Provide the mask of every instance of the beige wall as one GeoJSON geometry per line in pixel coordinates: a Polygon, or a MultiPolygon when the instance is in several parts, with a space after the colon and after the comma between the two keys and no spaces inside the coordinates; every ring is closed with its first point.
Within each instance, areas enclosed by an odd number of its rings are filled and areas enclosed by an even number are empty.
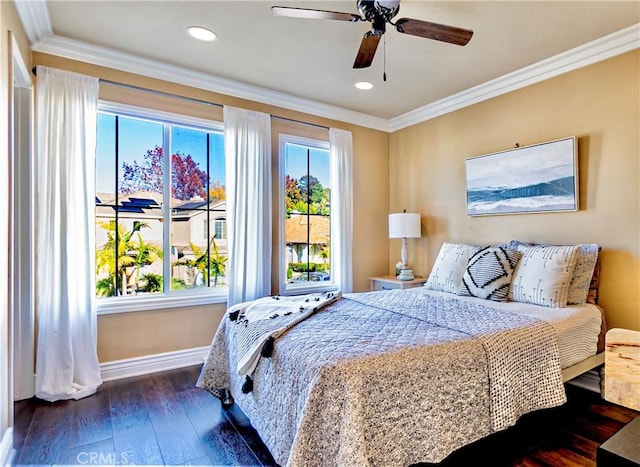
{"type": "MultiPolygon", "coordinates": [[[[518,239],[526,241],[567,244],[595,242],[603,246],[600,304],[604,307],[609,326],[640,330],[640,164],[640,80],[639,51],[634,51],[557,77],[393,133],[390,139],[390,207],[392,212],[404,209],[422,214],[423,238],[409,241],[410,262],[418,274],[428,275],[441,244],[446,241],[486,244],[518,239]],[[464,158],[510,149],[518,142],[521,146],[567,137],[578,136],[579,156],[580,209],[576,212],[476,217],[466,217],[465,173],[464,158]]],[[[400,245],[394,241],[391,245],[388,269],[398,260],[400,245]]]]}
{"type": "Polygon", "coordinates": [[[145,356],[177,350],[206,346],[210,344],[219,323],[225,311],[225,306],[221,304],[216,305],[196,306],[152,311],[148,311],[103,315],[99,316],[98,325],[98,353],[100,362],[107,362],[135,356],[145,356]]]}
{"type": "MultiPolygon", "coordinates": [[[[409,240],[409,260],[418,274],[427,275],[440,246],[445,241],[496,243],[514,238],[539,242],[571,243],[596,242],[602,245],[603,272],[600,303],[605,307],[610,325],[638,329],[639,276],[639,176],[638,55],[636,51],[396,132],[390,136],[385,133],[301,113],[34,52],[34,63],[79,72],[106,79],[224,104],[247,108],[320,125],[342,128],[354,132],[354,192],[355,200],[354,285],[356,290],[367,291],[369,276],[388,272],[399,258],[400,242],[387,240],[387,213],[404,209],[421,213],[425,236],[419,240],[409,240]],[[464,158],[512,148],[516,143],[527,145],[571,135],[579,137],[581,210],[577,212],[468,218],[465,213],[464,158]]],[[[99,317],[99,356],[101,362],[208,345],[224,310],[223,305],[107,315],[99,317]]],[[[102,85],[101,98],[221,120],[221,109],[102,85]]],[[[287,124],[274,119],[274,133],[291,129],[287,124]]],[[[324,131],[297,126],[299,131],[311,137],[324,131]]],[[[277,292],[277,276],[274,268],[273,291],[277,292]]]]}
{"type": "MultiPolygon", "coordinates": [[[[369,278],[386,270],[389,253],[386,224],[389,201],[389,137],[387,133],[232,97],[187,87],[40,53],[33,53],[34,64],[69,70],[105,79],[217,103],[250,109],[318,125],[331,126],[351,131],[353,135],[354,163],[354,289],[360,291],[368,290],[369,278]]],[[[98,358],[103,362],[208,345],[225,309],[224,304],[207,307],[193,307],[100,316],[98,322],[98,358]]],[[[100,96],[104,99],[218,120],[222,121],[222,109],[214,106],[205,106],[143,92],[130,90],[101,84],[100,96]]],[[[327,130],[316,130],[308,126],[292,125],[273,119],[273,130],[291,132],[304,136],[328,135],[327,130]]],[[[275,294],[278,289],[277,276],[274,268],[272,289],[275,294]]],[[[272,151],[277,154],[276,144],[272,151]]]]}
{"type": "MultiPolygon", "coordinates": [[[[11,194],[10,160],[11,148],[9,140],[10,132],[10,112],[12,104],[12,45],[11,36],[15,38],[21,53],[24,63],[30,64],[30,50],[26,36],[13,2],[1,1],[0,6],[0,107],[0,169],[0,230],[0,277],[9,279],[9,271],[10,211],[11,194]]],[[[0,442],[7,433],[7,429],[13,425],[13,402],[11,347],[12,343],[11,326],[12,319],[10,313],[8,292],[9,292],[8,280],[3,280],[0,289],[0,442]]]]}

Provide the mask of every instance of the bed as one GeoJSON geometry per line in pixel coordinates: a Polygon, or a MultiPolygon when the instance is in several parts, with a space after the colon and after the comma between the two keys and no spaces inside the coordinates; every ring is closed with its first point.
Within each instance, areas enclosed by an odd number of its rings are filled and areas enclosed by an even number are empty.
{"type": "MultiPolygon", "coordinates": [[[[279,465],[404,466],[421,462],[440,462],[456,449],[515,424],[522,414],[561,405],[566,401],[563,382],[600,364],[604,323],[602,309],[589,301],[598,270],[592,247],[588,266],[577,265],[581,246],[573,246],[570,254],[548,245],[533,245],[511,242],[507,245],[492,247],[444,243],[425,288],[342,294],[273,336],[269,353],[258,357],[248,373],[238,371],[238,337],[241,333],[243,312],[258,304],[238,304],[218,328],[197,384],[224,399],[230,396],[248,417],[279,465]],[[564,283],[560,295],[536,292],[527,302],[527,274],[540,274],[537,266],[554,263],[564,263],[564,283]],[[474,289],[497,264],[512,271],[484,290],[474,289]],[[580,274],[579,303],[570,304],[569,284],[580,274]],[[477,262],[478,255],[490,257],[487,264],[477,262]],[[544,256],[542,263],[534,261],[536,254],[544,256]]],[[[270,314],[277,304],[275,299],[265,313],[270,314]]],[[[312,295],[298,298],[313,301],[312,295]]]]}

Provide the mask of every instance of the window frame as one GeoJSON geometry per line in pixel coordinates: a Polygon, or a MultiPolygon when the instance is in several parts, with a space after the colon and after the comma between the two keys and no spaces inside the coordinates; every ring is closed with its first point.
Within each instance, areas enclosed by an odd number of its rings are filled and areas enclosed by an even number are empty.
{"type": "MultiPolygon", "coordinates": [[[[278,223],[279,227],[278,232],[278,252],[279,256],[278,261],[278,284],[279,294],[285,296],[336,290],[337,285],[333,280],[320,282],[309,282],[302,284],[288,284],[287,275],[287,265],[286,258],[287,248],[285,236],[285,224],[286,216],[285,212],[286,202],[286,188],[285,184],[286,168],[286,147],[287,143],[305,146],[312,149],[327,150],[331,158],[329,141],[312,138],[293,135],[280,132],[278,140],[278,172],[279,176],[278,185],[278,223]]],[[[330,244],[334,244],[333,240],[335,233],[331,230],[330,244]]],[[[330,216],[333,216],[330,202],[330,216]]],[[[329,175],[333,178],[333,173],[329,175]]],[[[330,271],[334,268],[330,266],[330,271]]]]}
{"type": "MultiPolygon", "coordinates": [[[[98,315],[145,311],[213,304],[220,303],[227,303],[228,287],[220,287],[214,288],[208,287],[206,288],[174,291],[152,295],[95,298],[98,315]]],[[[224,132],[224,126],[222,122],[195,117],[159,110],[104,100],[98,100],[98,112],[132,118],[142,119],[170,125],[186,126],[190,128],[211,132],[224,132]]],[[[169,222],[164,222],[164,229],[170,229],[169,222]]],[[[165,145],[167,140],[166,133],[162,144],[165,145]]],[[[166,230],[163,236],[163,242],[167,235],[166,230]]],[[[95,244],[92,253],[95,257],[95,244]]],[[[167,132],[166,126],[163,131],[167,132]]]]}

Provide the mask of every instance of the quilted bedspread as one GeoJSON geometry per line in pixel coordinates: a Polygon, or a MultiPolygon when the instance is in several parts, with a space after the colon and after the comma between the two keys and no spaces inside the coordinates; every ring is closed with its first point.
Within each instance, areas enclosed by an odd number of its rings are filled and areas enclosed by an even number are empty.
{"type": "Polygon", "coordinates": [[[521,415],[536,410],[561,405],[566,401],[555,334],[550,325],[537,319],[494,310],[478,304],[403,290],[390,290],[355,294],[344,294],[340,300],[303,321],[276,340],[272,358],[262,358],[255,371],[253,392],[244,395],[240,389],[243,381],[236,371],[234,322],[224,319],[215,336],[197,385],[210,390],[230,389],[235,401],[248,417],[277,462],[284,466],[403,466],[420,462],[439,462],[455,450],[480,438],[513,425],[521,415]]]}

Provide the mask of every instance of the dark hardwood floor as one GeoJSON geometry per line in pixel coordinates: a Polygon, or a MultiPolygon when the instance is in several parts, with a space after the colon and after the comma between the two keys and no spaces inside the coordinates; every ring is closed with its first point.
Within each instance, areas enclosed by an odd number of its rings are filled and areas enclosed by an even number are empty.
{"type": "MultiPolygon", "coordinates": [[[[207,392],[194,386],[201,367],[191,367],[104,383],[95,395],[82,400],[48,403],[34,399],[17,402],[15,408],[14,446],[16,450],[15,465],[235,465],[248,466],[275,465],[274,461],[247,419],[237,407],[223,411],[218,400],[207,392]]],[[[505,466],[595,466],[596,448],[636,416],[637,412],[606,402],[596,394],[573,386],[567,386],[569,402],[560,408],[525,416],[513,427],[457,451],[439,465],[443,467],[478,465],[505,466]]]]}
{"type": "Polygon", "coordinates": [[[34,399],[16,402],[15,409],[14,445],[16,452],[15,465],[51,465],[55,464],[92,465],[244,465],[250,466],[275,465],[275,462],[246,418],[237,410],[226,412],[222,410],[218,400],[206,391],[194,386],[201,367],[197,366],[104,383],[93,396],[81,400],[49,403],[34,399]]]}

